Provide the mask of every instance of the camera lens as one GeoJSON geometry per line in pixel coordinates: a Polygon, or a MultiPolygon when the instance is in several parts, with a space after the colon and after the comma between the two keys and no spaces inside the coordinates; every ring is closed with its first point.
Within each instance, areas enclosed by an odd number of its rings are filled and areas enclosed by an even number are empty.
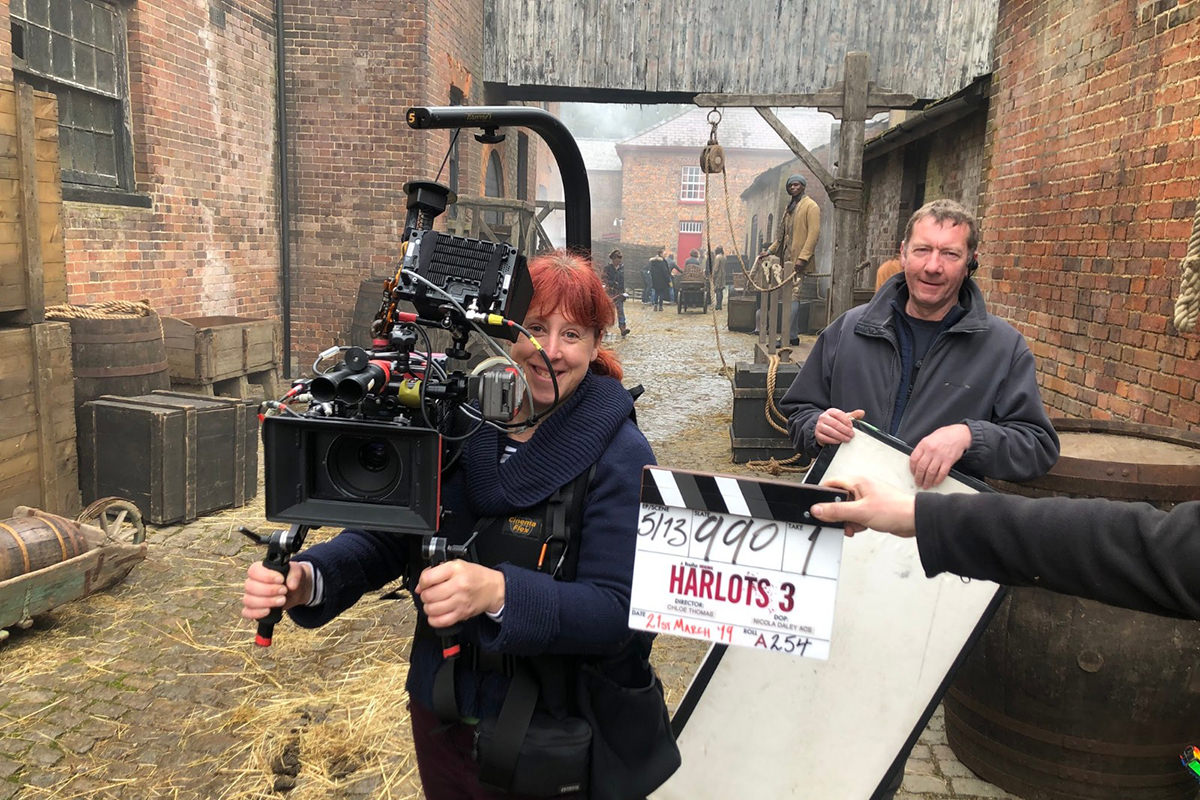
{"type": "Polygon", "coordinates": [[[351,498],[365,500],[378,499],[386,496],[394,490],[402,476],[402,461],[393,443],[386,438],[366,436],[342,435],[335,438],[329,447],[327,462],[330,479],[336,489],[351,498]]]}

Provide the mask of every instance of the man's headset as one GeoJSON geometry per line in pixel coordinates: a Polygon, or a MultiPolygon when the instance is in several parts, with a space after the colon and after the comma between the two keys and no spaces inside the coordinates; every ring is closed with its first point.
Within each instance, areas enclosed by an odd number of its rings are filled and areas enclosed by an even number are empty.
{"type": "Polygon", "coordinates": [[[968,277],[972,276],[979,266],[979,263],[976,256],[973,254],[970,259],[967,265],[967,269],[968,277]]]}

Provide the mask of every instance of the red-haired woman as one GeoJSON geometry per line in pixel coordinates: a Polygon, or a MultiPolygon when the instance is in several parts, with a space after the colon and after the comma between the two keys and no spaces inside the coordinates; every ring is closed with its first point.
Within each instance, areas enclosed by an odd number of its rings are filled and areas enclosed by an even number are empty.
{"type": "MultiPolygon", "coordinates": [[[[614,308],[598,275],[589,262],[562,252],[534,258],[529,266],[535,293],[523,323],[545,350],[558,387],[559,406],[528,428],[506,434],[486,425],[467,440],[453,473],[443,481],[442,501],[447,513],[439,534],[461,544],[475,531],[476,560],[453,560],[431,567],[416,562],[410,541],[419,537],[349,529],[295,557],[286,580],[257,564],[250,568],[243,601],[243,616],[255,620],[277,606],[287,609],[296,623],[309,627],[325,624],[368,592],[405,575],[421,610],[407,684],[418,765],[426,798],[491,798],[494,792],[482,786],[471,750],[478,720],[496,717],[508,693],[514,656],[648,654],[650,637],[631,633],[627,623],[642,466],[654,463],[653,452],[631,418],[632,398],[619,382],[623,372],[615,355],[602,346],[604,332],[614,321],[614,308]],[[439,673],[443,663],[440,632],[457,625],[464,650],[453,668],[453,721],[446,723],[445,692],[439,673]]],[[[518,420],[546,411],[556,396],[550,370],[534,346],[523,337],[511,347],[511,357],[523,370],[530,390],[518,420]]],[[[540,704],[555,713],[570,712],[571,687],[542,687],[540,704]]],[[[521,793],[499,795],[511,800],[521,793]]]]}

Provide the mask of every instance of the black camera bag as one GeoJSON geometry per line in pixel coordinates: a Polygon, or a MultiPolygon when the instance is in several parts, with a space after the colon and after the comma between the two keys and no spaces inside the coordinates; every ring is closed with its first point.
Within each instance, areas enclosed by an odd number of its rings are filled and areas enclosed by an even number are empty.
{"type": "Polygon", "coordinates": [[[481,720],[476,727],[474,753],[479,766],[479,779],[482,784],[501,791],[536,797],[552,797],[567,794],[585,797],[591,770],[592,729],[586,720],[575,716],[553,714],[536,709],[540,687],[526,661],[519,658],[515,663],[509,689],[498,716],[481,720]]]}

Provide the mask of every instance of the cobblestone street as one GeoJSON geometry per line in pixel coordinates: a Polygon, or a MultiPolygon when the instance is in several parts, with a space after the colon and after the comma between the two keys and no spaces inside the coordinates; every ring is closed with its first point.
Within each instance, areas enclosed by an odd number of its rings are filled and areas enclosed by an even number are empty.
{"type": "MultiPolygon", "coordinates": [[[[261,490],[253,504],[208,516],[190,524],[148,528],[149,555],[120,585],[60,608],[0,644],[0,800],[54,798],[232,798],[418,798],[420,794],[408,738],[403,686],[407,645],[414,618],[409,601],[368,597],[344,616],[317,632],[280,624],[270,650],[253,646],[253,627],[239,617],[241,586],[246,566],[263,553],[237,531],[240,526],[266,531],[261,490]]],[[[657,314],[634,299],[627,306],[631,335],[609,339],[626,366],[626,385],[643,384],[647,391],[637,404],[639,422],[664,466],[748,474],[729,459],[730,385],[722,370],[711,312],[676,314],[673,307],[657,314]]],[[[940,709],[912,754],[899,800],[936,800],[1013,797],[972,775],[947,747],[940,709]]],[[[676,704],[705,650],[698,642],[662,636],[654,657],[676,704]]],[[[720,348],[728,365],[751,359],[752,336],[726,331],[724,313],[719,315],[720,348]]]]}

